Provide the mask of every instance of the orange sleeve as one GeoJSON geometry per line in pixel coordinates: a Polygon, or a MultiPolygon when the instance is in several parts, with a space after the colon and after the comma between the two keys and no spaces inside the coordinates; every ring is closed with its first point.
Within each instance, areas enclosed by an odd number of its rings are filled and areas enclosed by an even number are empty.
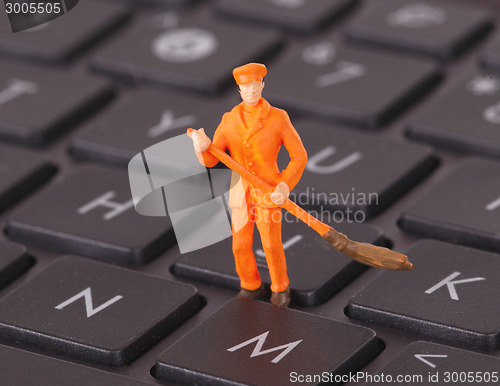
{"type": "Polygon", "coordinates": [[[282,143],[288,152],[290,157],[290,161],[286,168],[279,174],[279,180],[285,182],[289,187],[290,191],[294,188],[299,181],[306,166],[307,160],[307,154],[300,137],[291,123],[287,113],[282,110],[284,120],[282,134],[282,143]]]}
{"type": "MultiPolygon", "coordinates": [[[[225,113],[221,122],[215,132],[212,144],[217,148],[223,152],[225,152],[227,146],[225,137],[224,133],[225,129],[225,113]]],[[[203,165],[207,167],[212,167],[216,165],[219,161],[218,159],[207,151],[202,153],[196,152],[199,162],[203,165]]]]}

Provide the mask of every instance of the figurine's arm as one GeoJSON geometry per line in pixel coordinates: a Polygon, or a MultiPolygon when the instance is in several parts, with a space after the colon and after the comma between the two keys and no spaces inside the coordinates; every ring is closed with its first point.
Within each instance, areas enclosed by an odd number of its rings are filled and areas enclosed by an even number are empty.
{"type": "MultiPolygon", "coordinates": [[[[205,134],[203,129],[192,132],[191,137],[193,140],[196,154],[200,163],[207,167],[212,167],[216,165],[220,161],[206,150],[211,143],[209,138],[205,134]]],[[[216,147],[220,150],[224,152],[227,147],[224,134],[224,117],[222,121],[218,127],[214,135],[213,144],[216,147]]]]}
{"type": "Polygon", "coordinates": [[[291,123],[287,113],[283,112],[285,122],[283,131],[282,132],[282,142],[288,152],[290,157],[290,161],[286,168],[279,174],[279,180],[286,183],[288,185],[290,192],[294,188],[299,181],[306,166],[307,160],[307,153],[298,134],[291,123]]]}

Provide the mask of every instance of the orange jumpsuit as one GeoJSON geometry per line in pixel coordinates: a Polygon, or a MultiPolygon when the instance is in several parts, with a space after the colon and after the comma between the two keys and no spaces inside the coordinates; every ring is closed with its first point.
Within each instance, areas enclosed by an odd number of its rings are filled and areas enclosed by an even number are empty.
{"type": "MultiPolygon", "coordinates": [[[[231,156],[251,172],[274,187],[281,181],[285,182],[291,190],[296,186],[306,166],[307,154],[299,136],[285,111],[272,106],[262,97],[256,106],[248,107],[242,102],[224,115],[214,135],[213,145],[222,151],[228,150],[231,156]],[[286,169],[280,172],[277,165],[277,158],[281,145],[284,145],[291,159],[286,169]]],[[[260,234],[272,283],[271,288],[272,292],[281,292],[286,290],[289,284],[286,267],[286,262],[281,237],[281,208],[271,201],[269,195],[258,190],[238,176],[232,180],[229,198],[229,206],[232,210],[233,250],[237,272],[241,281],[241,289],[254,290],[260,287],[261,282],[252,248],[253,242],[254,223],[256,223],[260,234]],[[243,211],[245,220],[235,227],[235,217],[240,216],[243,211]]],[[[205,166],[212,167],[219,161],[207,151],[198,156],[205,166]]]]}

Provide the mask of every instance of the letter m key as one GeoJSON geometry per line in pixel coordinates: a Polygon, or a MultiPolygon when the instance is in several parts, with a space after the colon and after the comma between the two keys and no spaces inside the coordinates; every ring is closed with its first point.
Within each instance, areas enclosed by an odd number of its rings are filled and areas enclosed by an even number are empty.
{"type": "Polygon", "coordinates": [[[303,340],[300,340],[264,350],[262,348],[269,333],[269,331],[248,340],[242,343],[227,349],[228,352],[233,352],[253,343],[256,342],[255,346],[250,357],[252,358],[258,356],[268,354],[277,351],[284,350],[270,362],[274,363],[278,363],[280,361],[296,347],[303,340]]]}

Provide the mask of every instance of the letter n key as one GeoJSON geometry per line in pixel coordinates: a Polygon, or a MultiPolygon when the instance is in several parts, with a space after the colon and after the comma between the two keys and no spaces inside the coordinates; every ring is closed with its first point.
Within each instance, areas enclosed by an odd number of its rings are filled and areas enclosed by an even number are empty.
{"type": "Polygon", "coordinates": [[[57,355],[103,365],[120,366],[130,362],[162,338],[197,310],[199,303],[195,287],[149,276],[134,271],[73,256],[62,256],[32,279],[0,300],[0,341],[30,349],[39,348],[57,355]],[[161,302],[148,301],[161,298],[161,302]]]}

